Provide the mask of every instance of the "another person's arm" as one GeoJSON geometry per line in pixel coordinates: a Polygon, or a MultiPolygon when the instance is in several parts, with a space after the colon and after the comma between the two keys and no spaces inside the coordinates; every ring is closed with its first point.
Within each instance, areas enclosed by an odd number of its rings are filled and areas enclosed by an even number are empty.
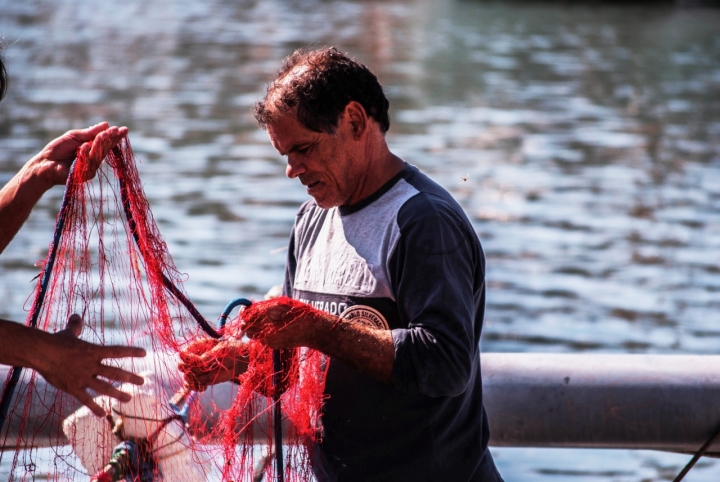
{"type": "Polygon", "coordinates": [[[39,153],[27,162],[21,169],[0,191],[0,253],[4,250],[24,223],[33,207],[47,190],[56,185],[65,185],[70,167],[79,148],[87,150],[90,163],[89,178],[92,178],[103,159],[127,134],[127,127],[111,127],[104,122],[86,129],[69,131],[51,142],[39,153]]]}
{"type": "MultiPolygon", "coordinates": [[[[51,385],[74,396],[99,416],[104,414],[103,410],[94,402],[87,389],[125,401],[129,400],[131,396],[114,388],[109,381],[143,384],[141,377],[117,368],[106,366],[101,363],[104,358],[145,357],[144,349],[130,347],[94,345],[77,338],[82,330],[82,320],[75,314],[69,320],[66,329],[54,334],[48,333],[6,320],[0,320],[0,363],[36,369],[51,385]]],[[[103,159],[127,134],[127,128],[111,127],[104,122],[86,129],[69,131],[62,136],[52,141],[39,153],[27,162],[21,169],[0,191],[0,253],[4,250],[24,223],[33,207],[46,191],[56,185],[65,185],[73,159],[77,156],[78,149],[83,150],[90,163],[88,179],[92,178],[103,159]]]]}
{"type": "Polygon", "coordinates": [[[97,394],[110,396],[124,402],[130,401],[131,396],[113,387],[112,382],[131,383],[142,386],[144,379],[139,376],[116,367],[107,366],[102,363],[107,358],[144,357],[146,353],[142,348],[119,346],[100,346],[78,339],[83,327],[83,320],[77,315],[72,315],[69,320],[65,329],[53,334],[5,320],[0,320],[0,364],[31,368],[41,374],[46,381],[55,387],[73,396],[99,416],[105,415],[104,410],[93,401],[93,396],[86,390],[91,389],[97,394]]]}

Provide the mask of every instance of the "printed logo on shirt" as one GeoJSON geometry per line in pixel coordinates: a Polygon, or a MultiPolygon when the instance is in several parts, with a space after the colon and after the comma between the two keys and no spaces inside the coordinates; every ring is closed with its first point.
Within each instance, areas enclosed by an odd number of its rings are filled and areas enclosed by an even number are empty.
{"type": "Polygon", "coordinates": [[[297,300],[310,305],[314,308],[331,314],[340,316],[347,308],[347,303],[342,303],[322,301],[316,301],[303,298],[299,298],[297,300]]]}
{"type": "Polygon", "coordinates": [[[363,324],[372,327],[381,329],[390,330],[389,325],[383,315],[378,311],[368,306],[362,305],[354,305],[343,311],[339,316],[345,319],[363,324]]]}

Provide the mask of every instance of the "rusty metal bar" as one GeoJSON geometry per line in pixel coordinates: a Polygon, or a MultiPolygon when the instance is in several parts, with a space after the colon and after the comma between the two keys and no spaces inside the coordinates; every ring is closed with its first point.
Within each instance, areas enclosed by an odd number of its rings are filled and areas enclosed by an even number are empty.
{"type": "MultiPolygon", "coordinates": [[[[687,453],[695,452],[720,424],[720,355],[634,355],[600,354],[500,353],[483,353],[481,358],[482,364],[484,402],[490,421],[491,445],[521,447],[555,447],[649,449],[687,453]]],[[[233,386],[225,384],[202,396],[201,403],[208,406],[212,398],[220,406],[228,406],[234,394],[233,386]]],[[[52,437],[57,442],[62,429],[45,426],[48,433],[36,434],[34,441],[36,445],[47,445],[52,437]]],[[[39,399],[32,404],[28,421],[46,417],[46,405],[39,399]]],[[[50,386],[37,386],[37,393],[46,393],[46,402],[54,393],[50,386]]],[[[16,440],[17,424],[11,424],[8,442],[16,440]]],[[[720,455],[720,441],[710,448],[709,455],[720,455]]],[[[8,368],[0,367],[0,379],[8,368]]],[[[68,413],[77,408],[68,406],[68,413]]]]}
{"type": "MultiPolygon", "coordinates": [[[[568,447],[648,449],[688,453],[695,452],[720,424],[720,356],[708,355],[549,354],[544,353],[484,353],[482,358],[484,401],[490,420],[491,444],[497,446],[568,447]]],[[[720,442],[710,448],[709,455],[720,455],[720,442]]]]}

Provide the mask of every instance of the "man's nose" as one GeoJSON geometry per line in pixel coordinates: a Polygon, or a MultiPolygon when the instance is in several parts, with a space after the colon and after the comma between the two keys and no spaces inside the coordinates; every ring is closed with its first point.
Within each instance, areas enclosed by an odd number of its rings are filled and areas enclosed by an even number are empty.
{"type": "Polygon", "coordinates": [[[287,159],[286,174],[287,178],[295,178],[307,171],[306,170],[305,165],[297,159],[294,155],[290,154],[287,159]]]}

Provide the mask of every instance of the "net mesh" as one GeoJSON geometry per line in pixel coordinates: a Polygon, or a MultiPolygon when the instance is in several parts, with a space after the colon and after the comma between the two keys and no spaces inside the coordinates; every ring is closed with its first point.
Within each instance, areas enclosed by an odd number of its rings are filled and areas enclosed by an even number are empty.
{"type": "MultiPolygon", "coordinates": [[[[197,396],[191,396],[186,415],[170,409],[173,395],[187,390],[178,367],[179,355],[185,348],[197,355],[212,353],[221,363],[223,341],[212,338],[199,326],[203,319],[189,302],[183,287],[184,276],[175,266],[152,215],[142,187],[129,141],[125,139],[105,160],[94,181],[86,183],[88,164],[81,156],[77,159],[66,189],[67,204],[61,213],[65,220],[45,298],[37,314],[37,328],[54,333],[63,329],[71,313],[82,313],[86,323],[81,338],[93,343],[143,346],[149,350],[146,358],[105,361],[146,376],[143,387],[121,386],[135,396],[126,404],[100,396],[96,399],[108,412],[107,419],[95,418],[73,398],[50,387],[33,370],[23,370],[1,435],[4,449],[0,454],[0,476],[7,475],[9,480],[85,480],[97,472],[96,480],[117,480],[103,471],[108,462],[141,465],[136,457],[154,459],[143,480],[277,480],[272,409],[278,399],[283,407],[284,447],[284,481],[312,481],[309,460],[318,437],[327,362],[319,352],[307,349],[282,350],[282,383],[273,383],[273,352],[259,342],[245,339],[244,354],[250,363],[237,384],[218,385],[197,396]],[[136,442],[147,450],[127,449],[136,442]],[[117,444],[132,441],[124,448],[117,444]]],[[[240,339],[241,313],[224,328],[224,338],[240,339]]],[[[272,300],[251,306],[246,313],[254,313],[273,304],[272,300]]],[[[297,310],[313,310],[299,302],[297,310]]]]}

